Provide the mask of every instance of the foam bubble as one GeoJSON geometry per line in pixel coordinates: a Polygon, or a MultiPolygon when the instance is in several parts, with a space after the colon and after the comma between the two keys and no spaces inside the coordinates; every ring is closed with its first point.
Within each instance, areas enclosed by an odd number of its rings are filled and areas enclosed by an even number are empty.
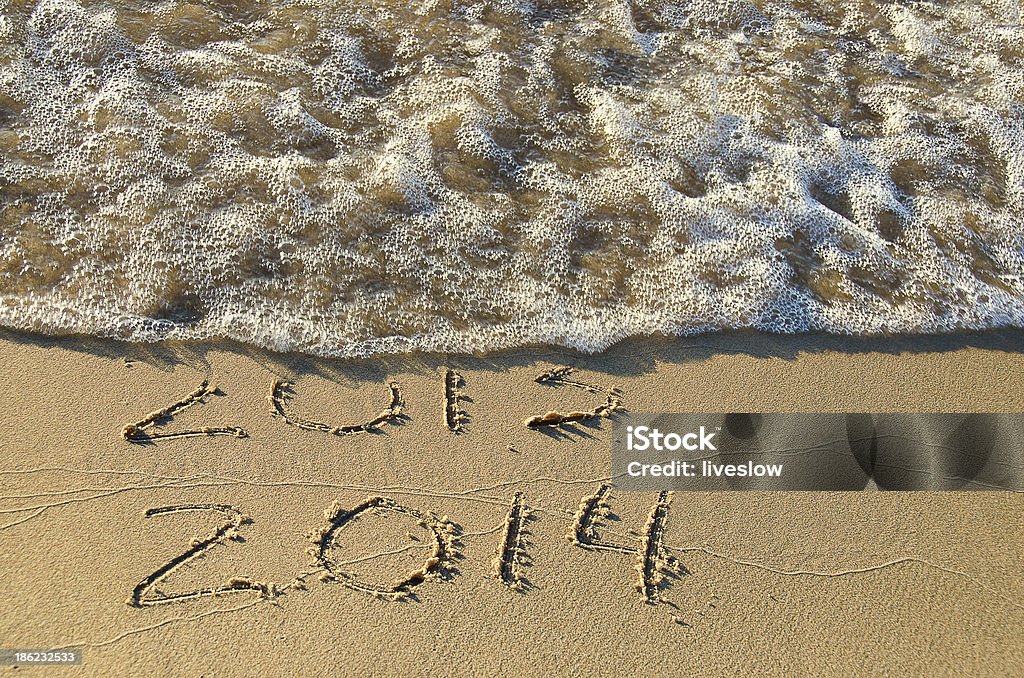
{"type": "Polygon", "coordinates": [[[227,337],[275,349],[349,357],[410,350],[481,351],[541,342],[595,352],[626,336],[753,327],[774,332],[919,333],[1024,325],[1024,72],[1024,35],[1016,2],[1004,1],[929,3],[680,0],[420,2],[317,3],[240,0],[81,3],[70,0],[0,0],[0,324],[43,332],[82,332],[141,341],[227,337]]]}

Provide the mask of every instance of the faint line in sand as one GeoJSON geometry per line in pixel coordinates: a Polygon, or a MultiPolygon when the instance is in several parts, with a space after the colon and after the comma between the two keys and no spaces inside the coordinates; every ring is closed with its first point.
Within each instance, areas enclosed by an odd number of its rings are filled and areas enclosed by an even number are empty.
{"type": "Polygon", "coordinates": [[[132,629],[104,641],[92,643],[83,643],[79,642],[66,644],[62,647],[71,648],[97,648],[109,646],[129,637],[157,629],[180,621],[196,621],[212,615],[239,611],[247,609],[265,601],[261,597],[244,604],[230,608],[218,608],[194,615],[187,615],[167,618],[151,625],[132,629]]]}
{"type": "MultiPolygon", "coordinates": [[[[33,511],[37,511],[24,519],[13,522],[0,527],[0,531],[26,522],[41,515],[49,509],[76,503],[81,503],[111,496],[126,492],[138,490],[173,488],[201,487],[206,485],[200,484],[190,485],[176,482],[143,486],[130,486],[118,487],[92,496],[67,499],[49,504],[37,505],[26,507],[7,509],[0,509],[0,515],[33,511]]],[[[221,485],[225,483],[214,483],[213,485],[221,485]]]]}
{"type": "Polygon", "coordinates": [[[681,552],[702,552],[710,556],[726,560],[740,566],[751,567],[781,576],[794,577],[807,576],[825,578],[835,578],[876,572],[904,564],[918,564],[966,579],[975,585],[1011,605],[1024,610],[1023,604],[984,584],[971,574],[915,556],[905,556],[873,565],[832,571],[812,570],[787,570],[762,563],[733,556],[715,551],[705,546],[682,546],[672,545],[670,549],[681,552]]]}
{"type": "Polygon", "coordinates": [[[0,526],[0,531],[10,528],[29,521],[30,520],[37,517],[46,511],[46,507],[38,509],[35,513],[30,514],[30,515],[12,522],[0,526]]]}

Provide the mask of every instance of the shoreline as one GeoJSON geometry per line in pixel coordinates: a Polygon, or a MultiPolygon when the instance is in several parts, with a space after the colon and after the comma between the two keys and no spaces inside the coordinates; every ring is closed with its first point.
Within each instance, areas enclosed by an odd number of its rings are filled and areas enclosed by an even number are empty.
{"type": "Polygon", "coordinates": [[[61,348],[104,356],[141,355],[143,359],[171,361],[193,359],[212,351],[223,351],[270,360],[339,363],[358,365],[363,363],[412,361],[426,363],[448,360],[499,361],[523,357],[559,355],[565,359],[582,360],[613,359],[645,351],[673,357],[683,355],[681,351],[695,351],[689,359],[703,359],[718,353],[741,354],[759,358],[776,357],[791,359],[801,353],[835,352],[848,354],[871,353],[943,353],[970,348],[1024,354],[1024,328],[1010,326],[992,329],[923,334],[835,334],[820,332],[772,333],[755,330],[735,330],[684,335],[637,335],[624,338],[599,351],[587,352],[556,344],[526,344],[512,348],[474,352],[450,352],[417,350],[352,357],[326,356],[299,350],[275,350],[224,337],[194,340],[161,340],[140,342],[81,333],[51,334],[0,326],[0,341],[61,348]]]}

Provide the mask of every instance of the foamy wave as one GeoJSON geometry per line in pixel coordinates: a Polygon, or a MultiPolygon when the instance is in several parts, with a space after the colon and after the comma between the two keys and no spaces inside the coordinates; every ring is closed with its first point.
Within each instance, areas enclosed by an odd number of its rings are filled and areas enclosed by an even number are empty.
{"type": "Polygon", "coordinates": [[[635,1],[520,0],[328,3],[233,0],[151,3],[0,0],[0,324],[49,333],[80,332],[140,341],[226,337],[274,349],[343,356],[422,350],[469,352],[547,342],[595,352],[626,336],[754,328],[775,332],[925,333],[1024,325],[1024,35],[1016,2],[996,0],[926,3],[709,0],[635,1]]]}

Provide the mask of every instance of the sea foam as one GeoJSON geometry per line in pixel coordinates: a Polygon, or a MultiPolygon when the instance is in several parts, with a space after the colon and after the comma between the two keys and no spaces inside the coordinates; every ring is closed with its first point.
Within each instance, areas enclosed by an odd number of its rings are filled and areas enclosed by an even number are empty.
{"type": "Polygon", "coordinates": [[[0,0],[0,325],[50,333],[87,333],[138,341],[226,337],[273,349],[350,357],[416,350],[471,352],[547,342],[595,352],[627,336],[754,328],[773,332],[924,333],[1024,325],[1024,35],[1016,2],[995,0],[933,2],[682,0],[337,2],[242,0],[77,3],[70,0],[0,0]]]}

